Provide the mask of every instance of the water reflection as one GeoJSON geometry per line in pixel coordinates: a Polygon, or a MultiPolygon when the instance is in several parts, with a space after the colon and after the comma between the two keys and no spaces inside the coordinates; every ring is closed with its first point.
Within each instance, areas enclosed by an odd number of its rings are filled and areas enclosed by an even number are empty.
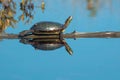
{"type": "MultiPolygon", "coordinates": [[[[21,3],[20,1],[18,6],[16,6],[16,4],[15,0],[0,0],[0,32],[7,30],[5,29],[10,26],[15,27],[15,24],[19,21],[21,20],[26,23],[30,23],[33,20],[35,11],[34,9],[37,8],[41,8],[42,12],[44,12],[45,8],[46,8],[44,0],[35,0],[37,1],[31,0],[21,0],[21,3]],[[19,15],[18,19],[15,19],[15,14],[17,14],[16,9],[20,10],[19,9],[23,12],[21,13],[23,14],[19,15]]],[[[75,7],[72,9],[80,9],[78,8],[84,9],[84,6],[82,5],[85,5],[87,10],[90,11],[90,16],[95,16],[100,9],[105,5],[109,5],[110,9],[112,8],[112,0],[103,0],[105,1],[101,0],[68,0],[64,1],[62,0],[62,3],[60,4],[65,4],[65,6],[66,8],[69,3],[71,4],[69,6],[75,7]]],[[[47,4],[51,3],[49,2],[49,0],[47,4]]]]}
{"type": "Polygon", "coordinates": [[[99,2],[99,0],[87,0],[87,9],[90,10],[90,16],[95,16],[98,8],[99,2]]]}
{"type": "Polygon", "coordinates": [[[111,10],[113,6],[112,7],[112,3],[113,5],[112,0],[64,0],[66,1],[62,0],[62,2],[65,6],[66,7],[67,7],[66,4],[72,7],[74,13],[75,9],[76,9],[80,11],[86,10],[85,9],[89,11],[90,18],[91,17],[93,17],[97,15],[97,11],[98,13],[101,9],[107,7],[105,6],[109,7],[107,8],[111,10]]]}
{"type": "Polygon", "coordinates": [[[45,3],[46,2],[42,1],[41,6],[42,11],[44,14],[45,7],[45,3]]]}
{"type": "Polygon", "coordinates": [[[15,27],[15,25],[17,22],[17,21],[14,17],[14,16],[16,13],[16,3],[12,0],[1,0],[0,3],[1,7],[0,12],[0,33],[4,31],[8,26],[15,27]]]}
{"type": "MultiPolygon", "coordinates": [[[[29,23],[33,20],[34,16],[33,14],[36,13],[34,11],[34,7],[37,7],[35,8],[39,7],[39,5],[37,6],[35,5],[34,0],[21,0],[21,1],[17,7],[16,6],[17,2],[16,4],[15,0],[0,0],[0,33],[1,33],[6,30],[9,26],[14,27],[15,27],[15,24],[19,21],[21,20],[26,23],[29,23]],[[14,15],[18,14],[17,11],[18,8],[18,11],[20,6],[20,11],[21,9],[22,13],[18,18],[19,19],[15,19],[16,16],[14,15]]],[[[44,1],[42,1],[41,5],[40,9],[41,8],[44,13],[45,5],[44,1]]]]}
{"type": "Polygon", "coordinates": [[[65,46],[66,51],[71,55],[72,55],[72,51],[70,47],[63,38],[62,40],[59,39],[33,39],[35,38],[31,39],[26,39],[24,38],[20,40],[21,43],[26,44],[32,45],[36,50],[42,50],[46,51],[55,50],[64,46],[65,46]]]}
{"type": "Polygon", "coordinates": [[[34,12],[33,14],[34,6],[34,5],[32,1],[33,0],[22,0],[22,2],[20,4],[20,10],[22,11],[22,15],[19,16],[19,20],[25,21],[25,23],[27,23],[31,22],[32,18],[33,20],[33,16],[34,12]],[[25,20],[26,19],[28,20],[25,20]]]}

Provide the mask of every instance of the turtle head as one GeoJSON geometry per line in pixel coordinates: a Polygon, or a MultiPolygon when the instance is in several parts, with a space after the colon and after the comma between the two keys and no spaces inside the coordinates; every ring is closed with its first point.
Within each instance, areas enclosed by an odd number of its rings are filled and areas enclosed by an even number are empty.
{"type": "Polygon", "coordinates": [[[71,48],[68,44],[65,44],[65,48],[67,52],[71,55],[73,54],[73,52],[71,48]]]}
{"type": "Polygon", "coordinates": [[[65,23],[68,27],[69,24],[72,20],[72,16],[69,16],[65,22],[65,23]]]}
{"type": "Polygon", "coordinates": [[[63,29],[67,28],[67,27],[70,23],[72,20],[72,16],[69,16],[66,20],[63,26],[63,29]]]}
{"type": "Polygon", "coordinates": [[[67,52],[71,55],[73,54],[73,52],[71,48],[64,39],[63,42],[63,43],[67,52]]]}

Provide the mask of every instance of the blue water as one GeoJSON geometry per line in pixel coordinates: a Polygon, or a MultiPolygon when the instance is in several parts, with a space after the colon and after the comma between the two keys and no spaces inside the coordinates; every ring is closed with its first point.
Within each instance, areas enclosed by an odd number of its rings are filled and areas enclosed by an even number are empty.
{"type": "MultiPolygon", "coordinates": [[[[72,56],[69,55],[66,51],[64,47],[61,48],[53,51],[46,51],[36,50],[30,45],[26,45],[19,43],[19,40],[2,40],[0,43],[0,80],[53,80],[120,80],[120,42],[119,44],[120,39],[95,39],[86,38],[88,39],[83,38],[75,40],[71,39],[66,39],[67,42],[74,52],[72,56]]],[[[111,0],[100,0],[100,5],[98,8],[96,15],[92,17],[90,15],[90,11],[86,9],[86,1],[84,0],[45,0],[46,6],[45,12],[43,14],[41,10],[42,9],[35,9],[34,14],[34,18],[31,24],[26,25],[21,21],[16,25],[17,27],[13,29],[12,27],[7,28],[6,32],[9,33],[13,33],[17,34],[23,30],[27,30],[34,24],[41,21],[53,21],[57,22],[62,23],[69,17],[67,16],[73,16],[73,19],[69,26],[65,31],[64,33],[68,33],[73,31],[75,30],[79,32],[87,32],[108,31],[120,31],[120,16],[119,18],[120,10],[120,1],[118,0],[112,0],[112,5],[111,7],[110,5],[111,3],[106,2],[111,0]]],[[[16,16],[20,14],[22,12],[18,10],[17,9],[18,14],[16,16]]],[[[38,0],[37,4],[38,4],[42,2],[38,0]]]]}

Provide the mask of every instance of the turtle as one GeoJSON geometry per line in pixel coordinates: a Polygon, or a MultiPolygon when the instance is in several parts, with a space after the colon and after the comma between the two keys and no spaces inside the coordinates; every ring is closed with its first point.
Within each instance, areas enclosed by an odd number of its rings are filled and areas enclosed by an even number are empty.
{"type": "Polygon", "coordinates": [[[22,37],[23,37],[30,34],[38,35],[45,34],[47,35],[48,33],[48,35],[53,34],[58,34],[59,36],[59,34],[64,32],[64,31],[67,27],[71,21],[72,20],[72,16],[69,16],[65,22],[64,24],[61,24],[57,22],[45,21],[39,22],[33,25],[30,30],[25,30],[21,32],[20,32],[19,36],[22,37]]]}
{"type": "Polygon", "coordinates": [[[39,22],[33,25],[30,30],[25,30],[21,32],[20,32],[19,36],[21,40],[21,42],[27,44],[31,44],[35,49],[48,50],[52,50],[62,47],[64,45],[66,50],[67,50],[70,55],[72,55],[73,52],[69,45],[67,44],[63,38],[62,34],[63,32],[67,27],[71,21],[72,20],[72,16],[69,16],[65,22],[64,24],[61,24],[57,22],[53,22],[47,21],[39,22]],[[56,43],[57,41],[57,45],[56,43]]]}
{"type": "Polygon", "coordinates": [[[64,46],[65,46],[66,51],[67,51],[71,56],[73,52],[69,45],[68,45],[64,39],[63,40],[57,39],[37,39],[39,38],[35,39],[26,39],[24,38],[19,41],[24,44],[29,44],[33,46],[36,50],[41,50],[48,51],[55,50],[64,46]]]}

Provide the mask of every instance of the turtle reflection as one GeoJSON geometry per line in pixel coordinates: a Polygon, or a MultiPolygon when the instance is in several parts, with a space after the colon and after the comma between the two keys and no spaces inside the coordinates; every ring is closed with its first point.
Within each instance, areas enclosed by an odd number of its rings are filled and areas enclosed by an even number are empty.
{"type": "Polygon", "coordinates": [[[28,44],[32,45],[35,49],[40,50],[48,51],[53,50],[55,50],[64,46],[65,46],[65,48],[70,55],[72,55],[72,53],[73,53],[71,48],[70,47],[65,41],[63,38],[63,40],[57,39],[26,39],[24,38],[19,41],[24,44],[28,44]]]}

